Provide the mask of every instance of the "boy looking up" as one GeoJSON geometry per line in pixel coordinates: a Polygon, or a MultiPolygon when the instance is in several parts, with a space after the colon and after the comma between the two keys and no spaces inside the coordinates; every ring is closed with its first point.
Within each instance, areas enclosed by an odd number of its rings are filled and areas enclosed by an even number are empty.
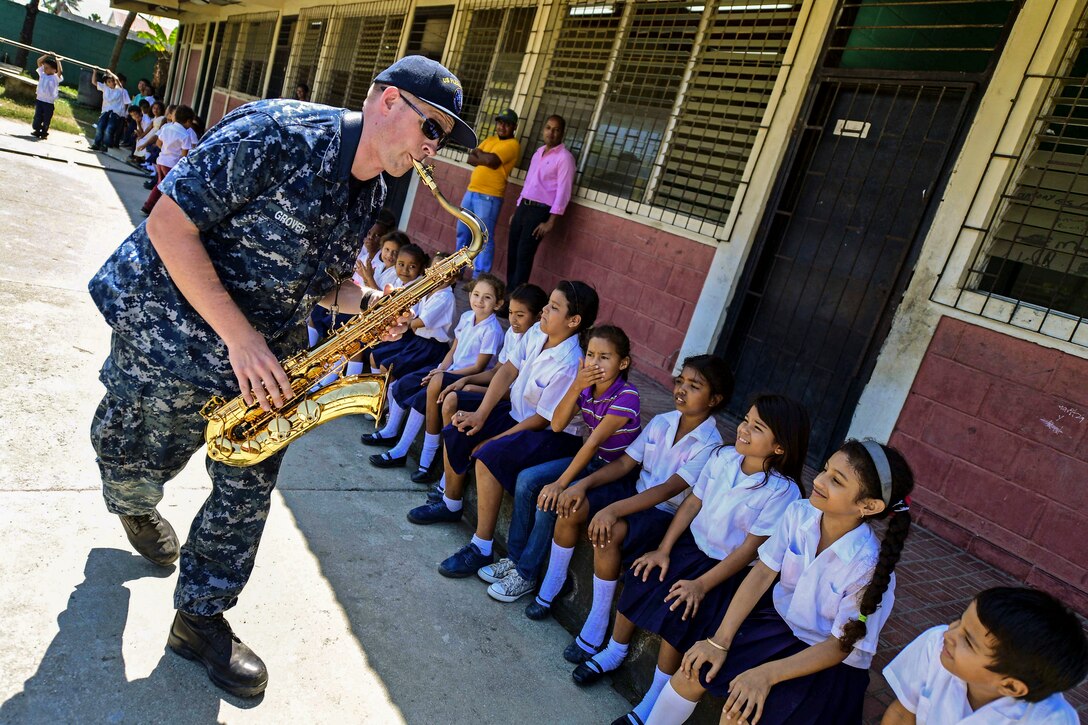
{"type": "Polygon", "coordinates": [[[63,80],[61,73],[61,64],[55,54],[44,54],[37,59],[37,69],[38,79],[32,135],[40,139],[47,138],[50,125],[55,109],[55,102],[59,95],[59,85],[63,80]]]}
{"type": "Polygon", "coordinates": [[[1088,640],[1076,616],[1052,596],[1030,588],[999,587],[982,591],[970,604],[960,619],[949,625],[935,626],[915,639],[885,668],[884,674],[897,697],[885,713],[881,725],[970,723],[976,725],[1044,723],[1051,725],[1075,725],[1080,719],[1060,693],[1078,685],[1088,671],[1088,640]]]}

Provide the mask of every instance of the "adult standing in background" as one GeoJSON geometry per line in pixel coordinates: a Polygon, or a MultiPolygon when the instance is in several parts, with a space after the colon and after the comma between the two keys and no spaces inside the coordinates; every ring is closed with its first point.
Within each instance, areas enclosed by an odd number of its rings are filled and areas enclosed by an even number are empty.
{"type": "MultiPolygon", "coordinates": [[[[462,201],[462,207],[476,213],[484,223],[488,232],[488,242],[474,260],[474,276],[491,271],[494,252],[494,230],[504,197],[508,177],[520,157],[520,144],[514,136],[519,116],[511,109],[506,109],[496,116],[496,132],[468,153],[467,162],[474,167],[466,193],[462,201]]],[[[471,232],[463,223],[457,222],[457,249],[467,247],[471,240],[471,232]]]]}
{"type": "Polygon", "coordinates": [[[546,121],[543,131],[544,145],[536,151],[531,161],[516,209],[511,220],[507,262],[507,289],[516,289],[519,285],[529,282],[537,247],[546,235],[552,231],[557,218],[563,214],[570,199],[576,167],[575,159],[563,143],[566,122],[561,116],[552,115],[546,121]]]}

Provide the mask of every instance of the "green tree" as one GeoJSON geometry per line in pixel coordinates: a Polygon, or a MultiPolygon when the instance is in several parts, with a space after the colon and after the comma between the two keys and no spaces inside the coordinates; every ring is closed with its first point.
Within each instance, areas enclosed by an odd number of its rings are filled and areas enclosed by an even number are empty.
{"type": "Polygon", "coordinates": [[[44,9],[53,14],[58,15],[65,11],[74,14],[78,12],[81,0],[42,0],[41,4],[44,9]]]}
{"type": "Polygon", "coordinates": [[[91,13],[88,19],[98,23],[104,23],[104,21],[100,14],[96,13],[91,13]]]}
{"type": "MultiPolygon", "coordinates": [[[[23,24],[20,34],[19,42],[25,45],[32,45],[34,29],[39,8],[39,0],[30,0],[26,7],[23,24]]],[[[28,50],[24,48],[17,49],[15,64],[21,68],[26,68],[28,57],[28,50]]]]}
{"type": "Polygon", "coordinates": [[[152,84],[156,89],[157,93],[161,94],[176,43],[177,35],[177,26],[168,34],[159,23],[147,20],[150,31],[137,31],[136,36],[144,41],[144,45],[133,54],[132,59],[137,61],[154,54],[156,60],[153,73],[152,84]]]}

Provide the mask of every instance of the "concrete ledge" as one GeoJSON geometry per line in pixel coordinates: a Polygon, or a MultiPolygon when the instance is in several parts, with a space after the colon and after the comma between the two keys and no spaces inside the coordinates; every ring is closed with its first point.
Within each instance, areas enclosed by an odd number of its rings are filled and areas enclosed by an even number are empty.
{"type": "Polygon", "coordinates": [[[3,84],[8,95],[14,100],[32,100],[36,100],[37,85],[36,81],[17,72],[8,70],[5,68],[0,68],[0,84],[3,84]]]}

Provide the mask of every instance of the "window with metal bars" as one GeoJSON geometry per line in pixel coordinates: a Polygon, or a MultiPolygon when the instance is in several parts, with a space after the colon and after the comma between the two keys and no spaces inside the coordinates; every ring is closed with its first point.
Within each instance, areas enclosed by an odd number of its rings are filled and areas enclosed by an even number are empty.
{"type": "Polygon", "coordinates": [[[1083,17],[1071,42],[1067,63],[1060,74],[1049,76],[1049,99],[1035,120],[1035,130],[1018,160],[1018,168],[1001,192],[1001,203],[988,228],[982,229],[985,241],[971,263],[964,287],[960,291],[955,306],[1088,347],[1088,19],[1083,17]]]}
{"type": "Polygon", "coordinates": [[[401,0],[383,0],[376,2],[339,6],[334,10],[324,53],[328,58],[326,69],[321,72],[317,98],[324,103],[352,108],[361,108],[368,89],[375,75],[396,60],[400,38],[408,7],[408,3],[401,0]]]}
{"type": "Polygon", "coordinates": [[[259,13],[231,17],[226,23],[223,46],[216,77],[216,86],[226,88],[233,92],[256,97],[261,94],[262,88],[274,37],[277,13],[259,13]]]}
{"type": "Polygon", "coordinates": [[[317,99],[316,78],[323,45],[332,12],[331,6],[301,8],[299,15],[298,28],[295,39],[294,62],[289,74],[292,89],[303,83],[311,89],[311,98],[317,99]]]}
{"type": "MultiPolygon", "coordinates": [[[[635,0],[631,2],[599,2],[567,5],[543,60],[548,70],[528,137],[536,141],[548,116],[559,113],[567,122],[565,143],[579,161],[578,196],[711,236],[727,216],[796,23],[800,3],[751,0],[723,0],[711,6],[673,0],[635,0]]],[[[521,165],[527,167],[532,153],[525,153],[521,165]]]]}
{"type": "Polygon", "coordinates": [[[524,63],[526,49],[536,15],[536,6],[497,7],[490,5],[473,7],[461,18],[462,36],[458,45],[460,49],[451,62],[451,67],[462,83],[464,94],[462,117],[468,124],[474,126],[481,139],[491,135],[495,129],[494,116],[512,106],[516,86],[524,63]]]}

